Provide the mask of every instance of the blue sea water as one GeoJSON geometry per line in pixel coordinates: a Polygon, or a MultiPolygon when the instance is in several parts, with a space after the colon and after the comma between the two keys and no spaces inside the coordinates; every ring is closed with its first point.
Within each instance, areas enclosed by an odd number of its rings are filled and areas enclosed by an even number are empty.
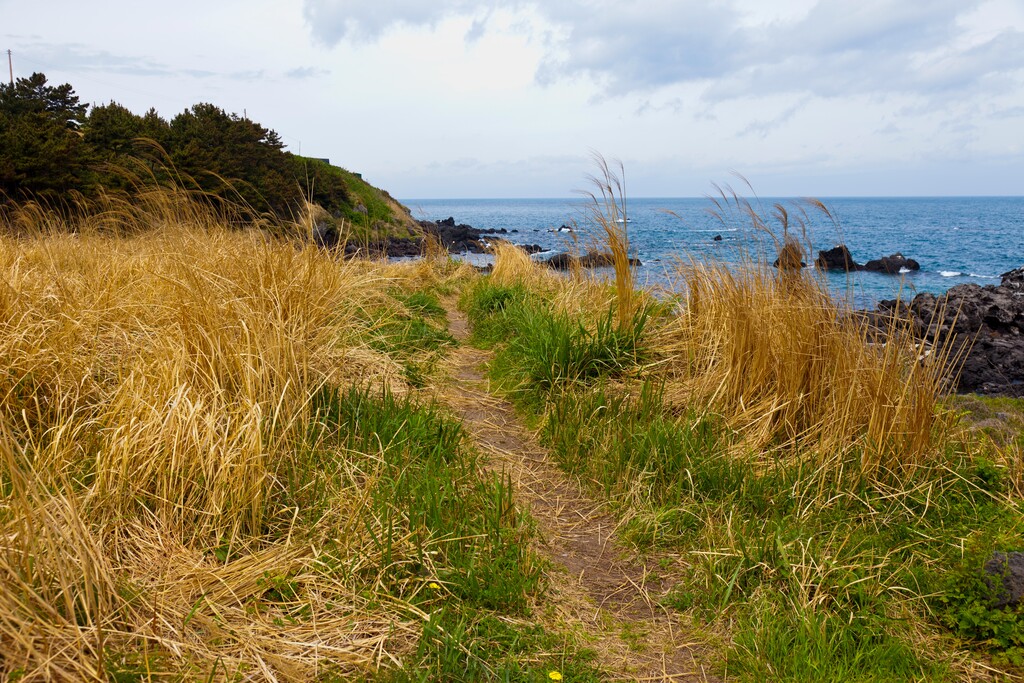
{"type": "MultiPolygon", "coordinates": [[[[828,214],[799,199],[757,199],[749,203],[776,235],[783,232],[775,208],[778,203],[788,212],[790,233],[801,240],[809,254],[805,260],[812,264],[818,250],[845,243],[858,263],[898,252],[921,263],[921,270],[900,275],[866,273],[826,275],[834,295],[851,299],[857,306],[869,306],[881,299],[899,295],[906,299],[919,292],[939,293],[959,283],[998,284],[1000,274],[1024,264],[1024,197],[823,198],[828,214]]],[[[747,255],[774,257],[770,235],[752,227],[750,218],[724,204],[717,217],[710,212],[717,208],[709,198],[644,198],[627,200],[628,232],[632,253],[644,263],[637,271],[639,283],[654,287],[679,287],[676,265],[682,260],[720,259],[732,264],[747,255]]],[[[573,234],[554,231],[563,225],[576,226],[575,238],[585,247],[589,236],[599,232],[587,219],[589,202],[581,198],[567,199],[443,199],[403,200],[417,218],[431,220],[448,218],[480,228],[507,229],[512,242],[537,244],[551,251],[571,250],[573,234]]]]}

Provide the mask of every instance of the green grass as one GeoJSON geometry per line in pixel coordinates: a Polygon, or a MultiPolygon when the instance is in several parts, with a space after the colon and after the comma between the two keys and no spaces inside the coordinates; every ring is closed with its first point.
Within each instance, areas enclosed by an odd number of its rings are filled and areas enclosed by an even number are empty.
{"type": "Polygon", "coordinates": [[[558,671],[564,680],[588,683],[603,680],[595,666],[593,653],[579,649],[572,643],[548,632],[540,626],[516,623],[494,615],[444,607],[438,612],[434,613],[416,652],[417,666],[387,672],[378,679],[390,683],[406,683],[428,681],[484,681],[489,680],[528,683],[550,682],[549,673],[558,671]]]}
{"type": "Polygon", "coordinates": [[[341,448],[354,454],[364,454],[371,503],[368,509],[372,520],[364,525],[381,554],[380,567],[371,568],[394,596],[403,598],[420,593],[423,582],[432,581],[442,585],[446,593],[478,606],[521,613],[526,609],[527,597],[538,590],[542,571],[539,561],[524,548],[532,532],[530,522],[513,506],[509,484],[497,476],[481,476],[475,456],[464,445],[460,424],[440,415],[434,408],[416,406],[411,399],[399,399],[386,392],[378,398],[359,388],[323,391],[315,397],[311,443],[329,451],[341,448]],[[412,548],[413,557],[398,561],[394,549],[400,545],[412,548]]]}
{"type": "Polygon", "coordinates": [[[975,395],[951,397],[949,401],[952,407],[963,412],[966,422],[975,430],[990,438],[996,446],[1013,449],[1019,453],[1024,452],[1024,398],[994,397],[975,395]]]}
{"type": "Polygon", "coordinates": [[[494,286],[485,280],[468,293],[461,302],[473,322],[475,342],[488,346],[504,340],[494,361],[493,371],[506,390],[532,405],[542,405],[554,390],[592,383],[600,378],[622,377],[634,370],[644,360],[643,334],[650,313],[644,308],[638,309],[629,325],[616,325],[614,310],[609,310],[589,326],[581,320],[553,311],[540,300],[527,294],[523,288],[494,286]]]}
{"type": "Polygon", "coordinates": [[[746,617],[737,624],[737,637],[728,664],[729,672],[742,680],[803,681],[853,681],[948,680],[952,672],[946,667],[929,662],[912,643],[894,635],[901,627],[898,619],[866,609],[837,614],[822,610],[795,608],[787,604],[785,594],[776,593],[759,596],[746,617]]]}
{"type": "Polygon", "coordinates": [[[435,294],[420,290],[409,293],[394,290],[391,294],[394,301],[392,305],[380,307],[363,313],[370,321],[368,342],[370,347],[391,357],[401,364],[407,382],[418,389],[429,385],[438,361],[446,348],[457,343],[447,329],[444,310],[435,294]]]}
{"type": "Polygon", "coordinates": [[[487,280],[481,280],[475,285],[465,289],[459,302],[460,308],[466,311],[472,322],[471,341],[475,344],[488,348],[507,339],[509,334],[514,333],[514,321],[519,312],[528,305],[535,306],[539,304],[538,298],[521,285],[509,286],[500,286],[492,284],[487,280]]]}
{"type": "MultiPolygon", "coordinates": [[[[335,452],[351,453],[338,476],[359,476],[368,488],[369,503],[356,533],[369,534],[378,552],[379,564],[361,567],[356,579],[369,599],[378,599],[381,592],[410,602],[429,614],[414,656],[401,669],[382,673],[381,681],[543,680],[548,670],[574,671],[574,680],[595,680],[589,657],[532,622],[530,606],[544,589],[544,564],[527,546],[534,533],[533,522],[513,505],[511,483],[497,474],[482,474],[476,453],[467,447],[460,425],[431,407],[418,405],[411,399],[354,388],[347,390],[325,389],[314,397],[312,423],[308,440],[311,450],[321,454],[316,466],[322,470],[335,452]]],[[[288,582],[268,582],[268,591],[289,590],[288,582]]],[[[344,557],[338,557],[337,567],[344,572],[344,557]]]]}
{"type": "Polygon", "coordinates": [[[435,293],[422,290],[417,290],[407,294],[401,292],[397,292],[393,295],[411,311],[427,318],[443,321],[446,316],[446,311],[435,293]]]}

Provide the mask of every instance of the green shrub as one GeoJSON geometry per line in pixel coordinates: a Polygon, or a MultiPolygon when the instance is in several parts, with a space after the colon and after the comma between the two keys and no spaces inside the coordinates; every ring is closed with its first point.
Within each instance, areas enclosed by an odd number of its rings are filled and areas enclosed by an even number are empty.
{"type": "Polygon", "coordinates": [[[987,575],[982,568],[990,544],[986,542],[984,550],[980,549],[968,554],[961,567],[950,575],[938,601],[944,623],[962,638],[975,641],[993,654],[996,661],[1002,664],[1017,667],[1024,667],[1024,605],[996,607],[996,598],[1001,590],[1001,577],[987,575]]]}

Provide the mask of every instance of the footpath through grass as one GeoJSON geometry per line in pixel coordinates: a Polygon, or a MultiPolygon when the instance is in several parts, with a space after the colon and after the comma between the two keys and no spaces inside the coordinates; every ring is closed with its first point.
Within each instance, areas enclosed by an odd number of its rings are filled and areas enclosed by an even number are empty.
{"type": "Polygon", "coordinates": [[[613,504],[624,540],[657,557],[674,585],[661,599],[720,643],[720,673],[739,680],[965,680],[1017,673],[1024,660],[1022,609],[995,607],[999,581],[982,577],[981,566],[993,551],[1022,550],[1024,477],[1017,403],[942,401],[937,369],[898,327],[881,346],[800,276],[692,268],[680,299],[656,301],[619,283],[618,289],[541,271],[521,252],[501,246],[493,275],[483,278],[442,258],[401,265],[345,260],[276,235],[302,234],[296,225],[240,231],[212,212],[172,194],[122,216],[115,212],[70,224],[34,206],[7,215],[0,246],[0,676],[8,680],[282,680],[478,681],[602,680],[578,636],[554,633],[541,622],[548,567],[530,548],[535,524],[516,506],[509,479],[486,471],[458,423],[431,400],[441,358],[455,342],[447,331],[437,296],[461,293],[477,342],[497,349],[492,375],[537,426],[559,465],[613,504]],[[988,412],[974,430],[956,411],[988,412]]]}
{"type": "Polygon", "coordinates": [[[509,482],[483,470],[460,425],[417,389],[438,382],[437,359],[452,345],[437,298],[472,276],[447,260],[394,265],[352,261],[257,231],[230,230],[199,206],[178,207],[170,196],[159,216],[133,216],[128,238],[27,210],[0,240],[0,679],[6,680],[542,681],[556,670],[567,680],[597,680],[586,652],[536,623],[535,607],[545,591],[544,565],[529,548],[533,524],[513,503],[509,482]]]}
{"type": "Polygon", "coordinates": [[[704,266],[687,273],[688,294],[677,301],[639,301],[627,319],[616,313],[612,289],[581,280],[548,277],[511,250],[500,250],[494,274],[467,289],[461,301],[473,324],[475,342],[497,350],[490,374],[536,425],[561,467],[608,498],[622,520],[621,535],[641,552],[663,557],[664,570],[676,580],[662,604],[689,613],[695,624],[720,638],[720,674],[743,681],[940,681],[1011,677],[1024,665],[1024,610],[996,607],[999,579],[984,578],[981,567],[994,551],[1024,550],[1019,439],[980,439],[941,401],[938,369],[920,362],[920,349],[895,326],[886,346],[872,345],[865,330],[838,310],[812,281],[755,270],[745,274],[704,266]]]}

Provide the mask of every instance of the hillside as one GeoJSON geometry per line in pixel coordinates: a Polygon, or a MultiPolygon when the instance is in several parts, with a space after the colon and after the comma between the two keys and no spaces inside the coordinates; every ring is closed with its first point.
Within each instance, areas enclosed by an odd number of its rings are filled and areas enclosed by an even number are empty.
{"type": "Polygon", "coordinates": [[[393,198],[388,192],[365,181],[361,175],[313,158],[293,156],[294,164],[308,174],[307,186],[311,187],[310,195],[313,201],[328,209],[335,221],[345,221],[350,228],[350,233],[358,237],[376,240],[394,237],[416,237],[422,235],[422,228],[406,207],[393,198]],[[325,191],[317,189],[321,187],[330,188],[325,191]]]}
{"type": "Polygon", "coordinates": [[[114,102],[91,107],[82,103],[70,84],[50,86],[44,74],[39,73],[0,86],[0,201],[14,202],[32,199],[54,208],[94,203],[118,194],[130,198],[155,187],[181,187],[208,201],[243,207],[246,218],[267,217],[287,219],[305,214],[308,200],[324,209],[323,219],[347,235],[370,240],[419,235],[419,228],[407,210],[385,192],[364,181],[357,173],[285,151],[279,134],[246,117],[230,114],[213,104],[199,103],[166,121],[153,108],[141,116],[114,102]]]}

